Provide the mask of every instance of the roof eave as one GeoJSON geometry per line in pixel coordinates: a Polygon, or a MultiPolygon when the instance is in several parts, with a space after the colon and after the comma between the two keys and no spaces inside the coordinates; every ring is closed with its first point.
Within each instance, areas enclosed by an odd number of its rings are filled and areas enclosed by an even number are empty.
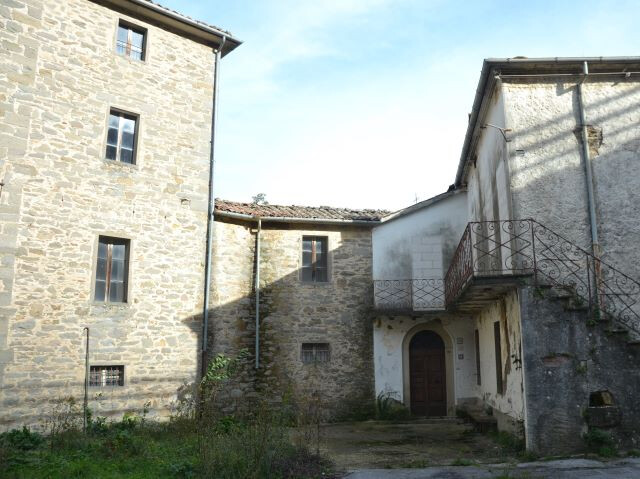
{"type": "Polygon", "coordinates": [[[488,94],[493,90],[495,83],[495,74],[498,69],[509,67],[526,67],[533,68],[537,66],[543,66],[549,69],[556,65],[565,67],[571,64],[578,66],[585,62],[592,64],[609,65],[614,66],[618,64],[640,64],[640,56],[618,56],[616,57],[558,57],[536,58],[490,58],[484,60],[465,137],[454,184],[458,187],[462,186],[468,169],[469,158],[478,134],[478,119],[484,111],[488,94]]]}
{"type": "Polygon", "coordinates": [[[360,220],[338,219],[308,218],[300,217],[264,216],[230,212],[216,209],[214,212],[214,217],[217,216],[248,221],[256,221],[259,219],[263,222],[294,223],[299,224],[318,224],[341,225],[368,226],[372,227],[380,223],[380,220],[360,220]]]}
{"type": "Polygon", "coordinates": [[[183,35],[201,43],[209,45],[213,47],[219,47],[225,38],[223,49],[220,55],[224,56],[229,53],[242,44],[242,42],[229,33],[199,22],[173,11],[167,9],[159,5],[143,0],[91,0],[97,3],[104,4],[118,8],[133,15],[157,22],[178,32],[183,35]]]}

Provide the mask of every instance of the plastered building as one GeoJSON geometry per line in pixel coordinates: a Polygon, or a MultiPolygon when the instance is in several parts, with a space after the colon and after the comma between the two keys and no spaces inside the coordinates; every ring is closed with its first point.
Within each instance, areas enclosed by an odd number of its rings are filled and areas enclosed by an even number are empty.
{"type": "Polygon", "coordinates": [[[581,449],[584,432],[601,428],[626,447],[637,447],[640,416],[634,402],[640,388],[637,370],[640,296],[635,166],[640,150],[638,58],[496,59],[484,63],[454,184],[443,194],[397,212],[243,204],[213,199],[212,177],[217,69],[221,58],[241,43],[230,34],[144,0],[14,0],[0,7],[2,58],[0,93],[0,428],[39,423],[54,400],[71,396],[81,400],[87,376],[91,409],[113,417],[148,404],[152,415],[166,418],[184,385],[195,383],[211,355],[249,350],[249,363],[228,394],[236,405],[255,396],[276,404],[299,392],[320,395],[328,416],[337,417],[383,393],[394,397],[418,416],[453,416],[462,411],[482,427],[497,427],[525,437],[528,449],[543,452],[581,449]],[[85,364],[87,327],[89,331],[89,361],[85,364]]]}

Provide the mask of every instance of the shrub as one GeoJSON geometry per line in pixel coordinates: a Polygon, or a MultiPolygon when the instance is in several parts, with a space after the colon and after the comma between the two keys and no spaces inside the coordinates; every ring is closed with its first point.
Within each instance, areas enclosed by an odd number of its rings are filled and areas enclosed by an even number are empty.
{"type": "Polygon", "coordinates": [[[0,433],[0,446],[17,449],[24,451],[35,449],[44,442],[44,438],[39,433],[33,432],[25,426],[21,429],[14,429],[8,432],[0,433]]]}

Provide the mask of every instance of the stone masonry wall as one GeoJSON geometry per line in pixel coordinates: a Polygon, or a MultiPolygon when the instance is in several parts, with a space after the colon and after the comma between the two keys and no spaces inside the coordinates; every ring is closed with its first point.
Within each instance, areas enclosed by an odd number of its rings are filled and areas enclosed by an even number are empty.
{"type": "Polygon", "coordinates": [[[616,446],[636,449],[640,444],[640,411],[637,406],[637,393],[640,388],[640,378],[636,370],[640,357],[640,345],[629,343],[626,335],[611,332],[613,325],[608,322],[595,323],[591,321],[588,311],[569,307],[565,299],[556,298],[553,291],[524,287],[519,292],[521,311],[526,412],[526,428],[527,448],[545,454],[561,454],[585,449],[583,434],[592,426],[603,430],[613,438],[616,446]],[[616,411],[603,419],[599,413],[608,412],[601,408],[590,408],[590,395],[599,391],[609,391],[615,405],[607,411],[616,411]]]}
{"type": "Polygon", "coordinates": [[[0,6],[0,178],[5,184],[0,199],[0,429],[39,421],[53,399],[72,395],[81,400],[84,374],[83,326],[91,327],[91,364],[125,365],[125,386],[111,389],[91,388],[90,397],[102,392],[102,400],[90,402],[98,414],[121,414],[124,409],[137,409],[150,400],[153,413],[165,413],[182,382],[193,380],[197,375],[205,241],[209,143],[212,91],[213,55],[210,48],[86,0],[10,0],[0,6]],[[131,239],[129,303],[120,305],[95,304],[92,295],[98,236],[103,234],[131,239]],[[140,114],[137,162],[134,166],[104,160],[107,118],[111,106],[140,114]],[[118,19],[124,19],[148,30],[146,59],[143,63],[114,54],[118,19]]]}
{"type": "MultiPolygon", "coordinates": [[[[372,319],[368,316],[372,300],[371,233],[369,228],[263,224],[260,271],[261,297],[260,368],[255,375],[248,373],[244,384],[239,384],[234,393],[238,397],[253,389],[270,401],[281,402],[285,396],[302,397],[319,390],[320,399],[329,415],[337,415],[363,399],[373,399],[372,319]],[[300,278],[302,239],[303,235],[328,236],[330,281],[326,283],[303,283],[300,278]],[[303,342],[330,343],[330,360],[327,364],[308,365],[301,362],[301,346],[303,342]]],[[[233,353],[241,348],[248,348],[255,359],[254,297],[252,291],[255,238],[248,225],[217,221],[214,290],[216,305],[212,312],[211,352],[233,353]]]]}

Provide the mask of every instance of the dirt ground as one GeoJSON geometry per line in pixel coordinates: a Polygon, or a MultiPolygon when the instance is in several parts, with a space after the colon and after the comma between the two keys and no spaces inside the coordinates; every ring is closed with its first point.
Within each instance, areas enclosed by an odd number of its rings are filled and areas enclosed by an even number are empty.
{"type": "Polygon", "coordinates": [[[458,419],[445,418],[396,423],[372,421],[349,423],[330,424],[322,426],[321,431],[320,451],[332,459],[341,470],[346,471],[374,468],[412,468],[439,465],[461,465],[497,463],[517,460],[508,454],[488,435],[474,432],[471,426],[458,419]]]}

